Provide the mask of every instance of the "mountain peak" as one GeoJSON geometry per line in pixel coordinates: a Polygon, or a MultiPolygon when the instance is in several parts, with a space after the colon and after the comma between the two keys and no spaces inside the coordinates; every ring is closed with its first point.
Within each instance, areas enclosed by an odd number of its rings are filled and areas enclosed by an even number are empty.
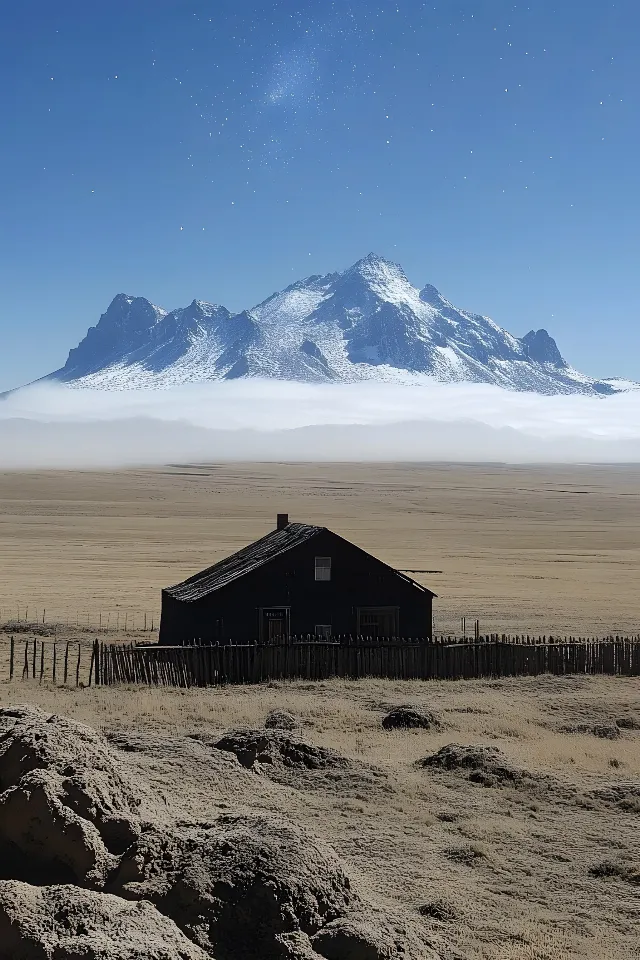
{"type": "Polygon", "coordinates": [[[369,275],[372,273],[391,272],[406,279],[406,276],[403,269],[400,265],[381,256],[371,251],[366,257],[359,260],[350,268],[345,272],[348,273],[356,272],[365,275],[369,275]]]}
{"type": "Polygon", "coordinates": [[[106,363],[116,363],[138,348],[149,342],[152,332],[160,320],[167,316],[166,311],[155,305],[145,298],[119,293],[111,302],[106,312],[102,314],[96,326],[90,327],[86,336],[79,345],[70,351],[64,368],[64,372],[75,377],[92,373],[104,367],[106,363]]]}
{"type": "Polygon", "coordinates": [[[444,304],[449,304],[449,302],[444,298],[436,287],[431,284],[426,284],[420,293],[420,299],[425,302],[437,308],[441,307],[444,304]]]}
{"type": "Polygon", "coordinates": [[[356,265],[361,264],[388,264],[390,261],[375,252],[371,251],[366,256],[357,261],[356,265]]]}
{"type": "Polygon", "coordinates": [[[218,304],[199,299],[194,299],[186,310],[193,314],[197,314],[206,317],[210,317],[219,312],[230,315],[226,308],[221,306],[218,304]]]}
{"type": "Polygon", "coordinates": [[[109,306],[107,311],[114,309],[127,310],[132,307],[139,309],[144,309],[151,306],[154,310],[162,310],[143,297],[139,297],[124,293],[119,293],[114,297],[109,306]]]}
{"type": "Polygon", "coordinates": [[[163,388],[173,384],[248,377],[314,382],[386,381],[399,383],[468,382],[492,384],[508,389],[550,393],[600,394],[621,389],[616,383],[602,385],[572,369],[563,359],[552,337],[544,330],[530,331],[520,340],[486,317],[456,308],[430,283],[420,292],[407,278],[401,266],[373,252],[343,271],[299,280],[254,307],[233,315],[223,307],[199,299],[168,314],[145,299],[120,293],[77,348],[71,350],[66,366],[51,376],[76,386],[108,389],[163,388]]]}
{"type": "Polygon", "coordinates": [[[418,292],[410,283],[401,266],[374,253],[370,253],[368,256],[358,261],[343,273],[336,276],[337,285],[344,290],[350,289],[357,299],[359,291],[367,291],[381,301],[397,303],[401,301],[406,302],[418,300],[418,292]]]}
{"type": "Polygon", "coordinates": [[[537,331],[531,330],[520,340],[527,358],[535,362],[546,364],[551,364],[556,367],[561,368],[567,367],[567,364],[560,352],[555,341],[544,328],[537,331]]]}

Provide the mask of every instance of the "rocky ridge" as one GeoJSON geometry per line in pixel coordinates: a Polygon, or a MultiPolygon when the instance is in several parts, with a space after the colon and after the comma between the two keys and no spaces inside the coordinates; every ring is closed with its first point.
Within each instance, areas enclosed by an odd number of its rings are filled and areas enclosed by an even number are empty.
{"type": "Polygon", "coordinates": [[[375,380],[400,383],[441,382],[474,382],[545,394],[568,393],[607,395],[636,386],[621,380],[594,380],[570,366],[547,331],[541,329],[516,338],[487,317],[457,308],[429,283],[421,291],[410,283],[401,267],[372,253],[343,272],[304,278],[250,309],[234,315],[223,306],[199,300],[168,312],[143,298],[119,294],[77,347],[71,349],[65,366],[47,377],[73,386],[105,389],[164,388],[179,384],[256,377],[319,383],[375,380]]]}

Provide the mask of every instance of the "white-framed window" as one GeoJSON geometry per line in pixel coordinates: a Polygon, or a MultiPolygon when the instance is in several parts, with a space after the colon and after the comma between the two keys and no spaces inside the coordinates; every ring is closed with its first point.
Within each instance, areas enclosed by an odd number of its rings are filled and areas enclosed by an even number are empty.
{"type": "Polygon", "coordinates": [[[315,557],[315,581],[331,581],[331,557],[315,557]]]}
{"type": "Polygon", "coordinates": [[[332,635],[332,626],[329,624],[319,624],[315,626],[315,636],[324,639],[330,639],[332,635]]]}

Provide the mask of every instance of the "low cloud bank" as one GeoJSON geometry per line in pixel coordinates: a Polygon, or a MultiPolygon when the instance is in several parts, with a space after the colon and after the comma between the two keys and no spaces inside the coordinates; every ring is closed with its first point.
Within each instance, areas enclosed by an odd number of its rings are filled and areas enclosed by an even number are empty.
{"type": "Polygon", "coordinates": [[[190,460],[359,460],[555,462],[640,462],[640,391],[602,398],[514,393],[490,386],[468,384],[405,386],[379,383],[320,385],[250,380],[184,386],[164,391],[82,391],[51,384],[39,385],[12,393],[0,402],[0,468],[81,468],[147,465],[190,460]]]}

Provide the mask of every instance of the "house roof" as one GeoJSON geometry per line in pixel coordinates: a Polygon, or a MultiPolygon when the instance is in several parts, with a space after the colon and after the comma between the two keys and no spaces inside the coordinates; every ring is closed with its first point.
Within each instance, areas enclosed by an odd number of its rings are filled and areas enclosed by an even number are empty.
{"type": "MultiPolygon", "coordinates": [[[[189,602],[198,600],[265,565],[272,560],[327,530],[328,528],[300,523],[289,523],[286,527],[274,530],[228,557],[176,585],[165,589],[165,593],[180,601],[189,602]]],[[[421,591],[435,596],[432,591],[374,557],[380,564],[393,572],[401,579],[413,585],[421,591]]],[[[353,549],[362,550],[352,544],[353,549]]],[[[337,534],[331,534],[341,540],[337,534]]]]}
{"type": "Polygon", "coordinates": [[[231,582],[263,566],[276,557],[313,538],[326,528],[299,523],[289,523],[286,527],[271,532],[258,540],[201,572],[174,586],[166,589],[166,593],[179,600],[190,601],[199,599],[225,586],[231,582]]]}

